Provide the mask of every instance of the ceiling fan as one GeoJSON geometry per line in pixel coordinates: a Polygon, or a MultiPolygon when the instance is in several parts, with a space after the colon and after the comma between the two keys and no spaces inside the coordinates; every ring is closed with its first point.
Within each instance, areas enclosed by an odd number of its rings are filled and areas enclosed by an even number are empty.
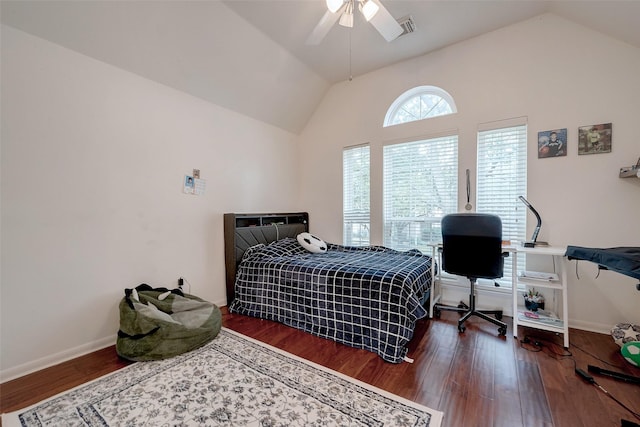
{"type": "Polygon", "coordinates": [[[309,45],[318,45],[328,33],[334,24],[338,21],[340,25],[347,27],[353,27],[355,9],[359,9],[366,21],[372,24],[381,35],[389,42],[397,38],[404,30],[401,26],[378,0],[326,0],[327,10],[308,38],[306,43],[309,45]]]}

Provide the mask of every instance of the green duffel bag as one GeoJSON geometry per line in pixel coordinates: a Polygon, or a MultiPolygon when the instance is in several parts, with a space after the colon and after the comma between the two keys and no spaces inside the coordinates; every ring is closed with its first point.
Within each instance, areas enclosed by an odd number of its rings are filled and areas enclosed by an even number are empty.
{"type": "Polygon", "coordinates": [[[133,289],[125,289],[125,296],[119,304],[120,322],[116,347],[117,352],[121,357],[135,361],[144,361],[166,359],[195,349],[214,339],[221,329],[221,312],[217,306],[198,297],[183,293],[178,289],[169,291],[165,288],[153,288],[144,283],[133,289]]]}

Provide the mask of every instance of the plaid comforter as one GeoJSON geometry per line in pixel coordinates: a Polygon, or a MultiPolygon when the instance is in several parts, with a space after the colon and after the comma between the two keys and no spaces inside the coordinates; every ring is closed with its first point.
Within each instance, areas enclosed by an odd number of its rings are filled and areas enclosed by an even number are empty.
{"type": "Polygon", "coordinates": [[[315,254],[307,251],[294,239],[288,238],[266,245],[258,245],[247,249],[239,266],[235,286],[235,298],[230,307],[231,312],[276,321],[337,342],[374,352],[389,362],[400,363],[407,353],[406,345],[412,337],[416,320],[426,316],[427,312],[420,302],[430,287],[431,271],[431,257],[423,255],[417,250],[401,252],[379,246],[361,247],[349,247],[329,244],[327,253],[315,254]]]}

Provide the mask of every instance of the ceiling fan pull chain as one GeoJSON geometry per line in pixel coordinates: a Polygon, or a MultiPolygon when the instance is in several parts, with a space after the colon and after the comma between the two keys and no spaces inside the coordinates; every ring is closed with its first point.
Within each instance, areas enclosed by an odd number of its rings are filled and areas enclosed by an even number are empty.
{"type": "Polygon", "coordinates": [[[349,81],[352,81],[353,78],[352,73],[352,29],[349,29],[349,81]]]}

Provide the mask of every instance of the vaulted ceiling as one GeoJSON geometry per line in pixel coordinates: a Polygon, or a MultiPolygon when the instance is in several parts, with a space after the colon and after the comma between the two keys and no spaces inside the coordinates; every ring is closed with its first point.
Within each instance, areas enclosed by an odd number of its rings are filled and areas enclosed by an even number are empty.
{"type": "Polygon", "coordinates": [[[294,133],[301,131],[331,84],[413,57],[425,54],[463,40],[546,13],[553,13],[636,46],[640,48],[640,1],[600,0],[482,0],[381,0],[395,19],[411,15],[416,25],[416,31],[387,43],[374,28],[357,15],[353,29],[335,26],[318,46],[308,46],[306,38],[327,9],[324,0],[286,0],[132,1],[19,0],[1,2],[0,14],[3,23],[104,62],[294,133]]]}
{"type": "Polygon", "coordinates": [[[305,43],[308,35],[326,11],[325,0],[287,1],[244,0],[228,0],[224,3],[269,37],[274,40],[330,82],[345,80],[349,77],[349,46],[351,42],[351,57],[353,76],[359,75],[405,59],[421,55],[478,35],[546,13],[553,13],[640,47],[640,1],[594,0],[549,0],[380,0],[396,19],[411,15],[416,25],[416,30],[389,43],[358,13],[354,13],[355,23],[352,29],[335,25],[320,45],[311,47],[305,43]]]}

